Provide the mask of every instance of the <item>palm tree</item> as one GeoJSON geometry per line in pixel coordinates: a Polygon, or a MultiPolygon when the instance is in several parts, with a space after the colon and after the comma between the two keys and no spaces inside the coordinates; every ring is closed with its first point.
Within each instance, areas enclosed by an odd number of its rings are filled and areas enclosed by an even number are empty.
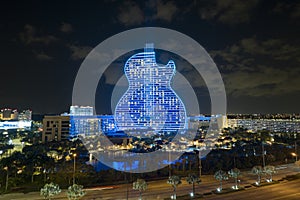
{"type": "Polygon", "coordinates": [[[270,179],[268,179],[271,183],[272,181],[272,176],[275,172],[276,174],[275,167],[271,165],[267,165],[266,167],[265,165],[264,172],[270,176],[270,179]]]}
{"type": "Polygon", "coordinates": [[[258,176],[258,179],[256,183],[258,186],[261,182],[261,175],[263,174],[263,170],[261,166],[254,166],[251,171],[252,173],[253,174],[254,174],[258,176]]]}
{"type": "Polygon", "coordinates": [[[190,184],[192,184],[192,193],[194,196],[195,192],[195,183],[200,184],[201,180],[200,179],[197,175],[193,174],[189,174],[187,178],[186,177],[186,181],[190,184]]]}
{"type": "Polygon", "coordinates": [[[233,168],[235,169],[232,169],[228,172],[229,176],[234,178],[235,180],[235,186],[232,188],[237,189],[238,189],[238,177],[240,174],[240,170],[237,168],[233,168]]]}
{"type": "Polygon", "coordinates": [[[216,189],[219,191],[222,191],[222,182],[223,180],[227,180],[228,178],[227,174],[222,170],[218,170],[214,175],[214,176],[216,180],[220,181],[220,187],[216,189]]]}
{"type": "Polygon", "coordinates": [[[81,185],[73,184],[73,185],[68,187],[67,194],[69,200],[77,200],[84,196],[86,194],[84,190],[83,191],[83,186],[81,185]]]}
{"type": "Polygon", "coordinates": [[[262,164],[264,168],[266,165],[265,157],[266,153],[264,146],[265,143],[271,139],[270,132],[271,131],[266,130],[262,130],[257,132],[260,136],[261,143],[262,149],[262,164]]]}
{"type": "Polygon", "coordinates": [[[171,176],[170,176],[167,182],[168,184],[172,185],[174,193],[173,198],[174,199],[176,199],[176,189],[178,186],[179,185],[182,183],[181,180],[182,179],[178,176],[175,175],[171,176]]]}
{"type": "Polygon", "coordinates": [[[48,199],[49,200],[54,196],[60,193],[61,192],[61,188],[60,190],[59,185],[51,182],[50,184],[45,184],[43,188],[41,188],[40,193],[40,195],[44,197],[44,199],[48,199]]]}
{"type": "Polygon", "coordinates": [[[133,188],[134,190],[138,190],[139,192],[139,200],[143,199],[142,198],[142,192],[146,190],[147,188],[147,184],[145,180],[143,179],[137,179],[137,181],[135,182],[133,182],[133,188]]]}

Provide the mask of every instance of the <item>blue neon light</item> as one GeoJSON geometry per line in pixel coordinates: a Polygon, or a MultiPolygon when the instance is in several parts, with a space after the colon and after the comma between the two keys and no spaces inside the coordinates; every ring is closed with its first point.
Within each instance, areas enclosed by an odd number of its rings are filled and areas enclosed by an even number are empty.
{"type": "Polygon", "coordinates": [[[171,60],[165,65],[157,64],[153,47],[153,44],[146,44],[144,52],[136,54],[128,59],[124,67],[124,71],[129,83],[129,88],[119,101],[115,110],[115,122],[119,130],[133,130],[150,129],[157,132],[162,131],[177,131],[184,128],[187,120],[185,107],[182,101],[171,87],[171,80],[175,74],[176,70],[175,63],[171,60]]]}

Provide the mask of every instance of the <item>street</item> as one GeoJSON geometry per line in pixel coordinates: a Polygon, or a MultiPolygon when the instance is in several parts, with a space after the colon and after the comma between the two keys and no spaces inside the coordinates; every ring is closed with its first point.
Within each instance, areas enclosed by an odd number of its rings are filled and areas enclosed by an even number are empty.
{"type": "MultiPolygon", "coordinates": [[[[294,181],[284,181],[277,184],[257,188],[252,186],[243,191],[234,192],[229,194],[225,194],[219,195],[215,194],[205,195],[203,199],[270,199],[299,199],[299,191],[300,180],[296,180],[294,181]]],[[[113,200],[117,199],[122,200],[131,199],[138,199],[139,195],[138,191],[132,190],[132,183],[128,184],[123,184],[111,186],[105,186],[90,188],[86,188],[86,195],[81,199],[86,200],[113,200]]],[[[171,185],[167,184],[167,180],[160,180],[158,181],[152,181],[148,182],[148,188],[143,194],[143,200],[162,199],[172,196],[173,192],[171,185]]],[[[219,186],[219,182],[215,180],[212,175],[204,175],[200,184],[195,186],[195,191],[200,194],[209,193],[214,190],[219,186]]],[[[13,193],[0,196],[0,200],[43,200],[39,192],[34,192],[26,194],[13,193]]],[[[277,172],[273,177],[274,180],[278,180],[288,175],[299,173],[300,169],[293,164],[277,166],[277,172]]],[[[241,186],[250,186],[258,178],[248,171],[244,171],[239,178],[241,186]]],[[[192,186],[190,185],[182,178],[182,184],[177,187],[177,196],[186,195],[192,191],[192,186]]],[[[60,200],[67,200],[65,189],[60,194],[51,199],[60,200]]],[[[233,179],[228,180],[223,182],[223,188],[228,188],[235,184],[233,179]]]]}

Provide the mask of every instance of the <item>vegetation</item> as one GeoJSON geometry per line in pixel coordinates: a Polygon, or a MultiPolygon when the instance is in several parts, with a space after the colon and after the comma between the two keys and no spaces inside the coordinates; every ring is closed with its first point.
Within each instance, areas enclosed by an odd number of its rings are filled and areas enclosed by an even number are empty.
{"type": "Polygon", "coordinates": [[[272,177],[274,173],[276,173],[275,167],[271,165],[267,165],[266,167],[265,165],[264,172],[270,176],[269,180],[268,178],[269,182],[271,182],[273,181],[272,177]]]}
{"type": "Polygon", "coordinates": [[[61,188],[60,190],[59,185],[51,182],[50,184],[45,184],[43,188],[41,188],[40,193],[40,195],[44,197],[44,199],[48,199],[49,200],[54,196],[60,193],[61,192],[61,188]]]}
{"type": "Polygon", "coordinates": [[[235,186],[233,186],[234,189],[238,189],[239,185],[238,184],[238,178],[240,174],[240,170],[237,168],[233,168],[235,169],[231,169],[229,172],[228,171],[229,177],[233,177],[235,180],[235,186]]]}
{"type": "Polygon", "coordinates": [[[222,181],[224,180],[228,180],[228,175],[222,170],[218,170],[214,175],[215,179],[219,181],[220,181],[220,187],[216,189],[218,190],[216,191],[222,191],[222,181]]]}
{"type": "Polygon", "coordinates": [[[202,183],[201,182],[200,178],[196,175],[194,174],[189,174],[187,178],[186,177],[186,181],[190,184],[192,184],[192,192],[194,196],[195,193],[195,183],[198,184],[202,183]]]}
{"type": "Polygon", "coordinates": [[[260,185],[261,181],[261,177],[263,173],[263,170],[261,166],[254,166],[251,171],[253,173],[251,174],[257,175],[257,180],[256,184],[259,185],[260,185]]]}
{"type": "Polygon", "coordinates": [[[83,186],[81,185],[73,184],[73,185],[68,187],[67,194],[68,199],[71,200],[77,200],[84,196],[85,195],[85,191],[83,190],[83,186]]]}
{"type": "MultiPolygon", "coordinates": [[[[67,188],[72,184],[72,180],[74,169],[71,153],[77,153],[75,175],[77,183],[86,187],[95,185],[120,183],[125,182],[123,173],[113,169],[109,169],[98,171],[91,165],[87,164],[88,158],[88,153],[83,144],[79,140],[73,141],[50,142],[43,144],[39,143],[40,133],[31,131],[15,132],[9,131],[8,135],[0,134],[0,150],[2,151],[0,163],[0,176],[1,192],[8,192],[17,190],[21,192],[37,191],[47,183],[54,182],[58,184],[62,188],[67,188]],[[22,136],[25,145],[21,152],[15,151],[9,141],[22,136]]],[[[291,155],[294,150],[295,139],[294,134],[288,133],[273,134],[267,131],[251,132],[241,128],[235,129],[228,128],[223,131],[221,136],[218,141],[217,149],[212,150],[206,157],[201,159],[202,171],[203,174],[212,174],[219,169],[230,172],[222,178],[215,178],[220,181],[220,190],[222,190],[222,181],[228,179],[228,175],[234,178],[236,188],[238,177],[234,170],[235,167],[241,169],[252,168],[252,173],[256,175],[258,179],[256,183],[260,184],[262,174],[267,174],[270,181],[275,171],[272,165],[296,161],[291,155]],[[262,143],[266,152],[265,161],[268,165],[262,170],[262,143]]],[[[189,174],[199,174],[199,155],[196,151],[185,153],[174,163],[170,164],[170,173],[182,176],[188,176],[189,182],[192,186],[194,191],[195,184],[201,181],[193,178],[189,174]]],[[[130,181],[139,178],[146,180],[160,178],[169,176],[169,170],[167,166],[165,168],[152,172],[140,175],[134,174],[130,174],[130,181]]],[[[174,136],[172,135],[158,136],[162,139],[156,141],[155,148],[174,136]]],[[[152,140],[144,139],[139,140],[144,145],[139,149],[144,149],[152,144],[152,140]]],[[[200,136],[197,140],[200,144],[200,136]]]]}
{"type": "Polygon", "coordinates": [[[169,184],[173,187],[173,193],[174,191],[173,198],[174,199],[176,199],[176,191],[177,187],[183,182],[181,182],[181,178],[179,176],[173,175],[174,176],[170,176],[167,182],[169,184]]]}
{"type": "Polygon", "coordinates": [[[145,180],[143,179],[137,179],[137,181],[135,182],[133,182],[133,190],[138,190],[139,192],[139,199],[141,200],[142,198],[142,192],[146,190],[147,188],[147,184],[145,180]]]}

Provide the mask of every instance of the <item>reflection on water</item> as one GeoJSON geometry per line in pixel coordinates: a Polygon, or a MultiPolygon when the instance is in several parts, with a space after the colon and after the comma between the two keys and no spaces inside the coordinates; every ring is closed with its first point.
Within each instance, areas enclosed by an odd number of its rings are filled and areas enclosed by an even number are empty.
{"type": "MultiPolygon", "coordinates": [[[[114,169],[121,171],[126,171],[138,169],[139,165],[139,161],[133,161],[132,163],[131,161],[131,166],[125,166],[127,165],[123,162],[113,162],[114,169]]],[[[92,164],[97,172],[104,170],[107,170],[112,169],[101,162],[99,161],[95,161],[89,164],[92,164]]],[[[169,163],[168,160],[163,160],[163,164],[166,165],[170,164],[169,163]]],[[[176,160],[172,162],[170,163],[173,164],[174,164],[180,160],[176,160]]]]}
{"type": "Polygon", "coordinates": [[[113,168],[120,171],[129,171],[136,170],[142,167],[149,165],[161,165],[162,167],[166,166],[170,164],[174,164],[180,160],[178,159],[171,159],[178,156],[176,152],[166,152],[167,157],[165,158],[167,159],[159,160],[154,159],[156,158],[151,159],[151,164],[148,159],[142,160],[139,159],[136,155],[137,154],[131,154],[133,155],[129,156],[122,151],[118,151],[112,152],[113,151],[108,151],[106,156],[100,155],[99,155],[98,159],[88,163],[92,165],[93,165],[96,171],[108,170],[112,168],[104,164],[101,160],[106,159],[108,154],[110,158],[114,158],[126,156],[126,162],[120,161],[111,161],[112,163],[113,168]],[[170,163],[169,160],[173,160],[170,163]]]}

